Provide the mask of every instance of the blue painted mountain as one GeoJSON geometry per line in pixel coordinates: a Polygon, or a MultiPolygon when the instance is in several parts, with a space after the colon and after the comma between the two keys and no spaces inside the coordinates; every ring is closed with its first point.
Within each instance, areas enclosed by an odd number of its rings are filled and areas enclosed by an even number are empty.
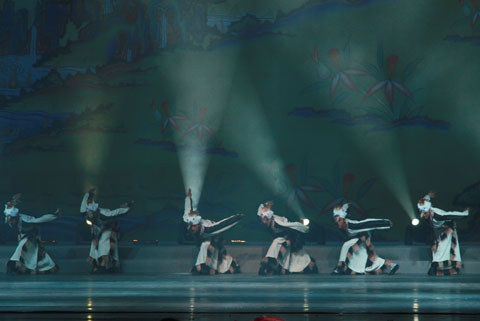
{"type": "Polygon", "coordinates": [[[160,141],[144,138],[140,138],[135,141],[135,144],[149,146],[157,147],[163,150],[171,152],[185,151],[195,153],[202,153],[206,152],[208,154],[234,158],[238,158],[239,155],[233,151],[229,151],[223,148],[219,147],[212,147],[205,150],[200,149],[192,146],[182,145],[177,145],[170,141],[163,141],[165,140],[160,141]]]}
{"type": "Polygon", "coordinates": [[[356,116],[345,110],[341,109],[333,109],[317,110],[312,107],[296,107],[287,114],[291,116],[306,118],[322,118],[330,120],[333,123],[346,126],[351,126],[364,125],[371,126],[371,129],[380,131],[391,130],[399,128],[416,126],[429,129],[444,130],[448,130],[451,125],[447,122],[439,120],[434,120],[424,116],[413,117],[411,118],[390,119],[381,117],[375,114],[371,114],[367,113],[359,116],[356,116]]]}

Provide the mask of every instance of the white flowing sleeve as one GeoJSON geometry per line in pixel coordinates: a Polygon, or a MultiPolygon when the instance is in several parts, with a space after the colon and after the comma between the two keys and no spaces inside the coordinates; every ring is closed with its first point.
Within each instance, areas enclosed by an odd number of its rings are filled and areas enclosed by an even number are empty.
{"type": "Polygon", "coordinates": [[[433,211],[435,215],[435,219],[444,220],[458,219],[469,216],[469,210],[466,210],[462,212],[458,211],[445,211],[441,209],[432,207],[432,211],[433,211]]]}
{"type": "Polygon", "coordinates": [[[49,222],[55,220],[57,217],[57,215],[51,214],[46,214],[39,217],[35,217],[23,214],[20,214],[21,220],[26,223],[33,224],[37,224],[49,222]]]}
{"type": "Polygon", "coordinates": [[[130,209],[129,207],[123,207],[113,210],[103,208],[99,208],[99,210],[100,214],[108,217],[112,217],[122,215],[127,213],[130,209]]]}
{"type": "Polygon", "coordinates": [[[262,204],[264,203],[260,204],[257,211],[257,215],[260,216],[261,216],[262,213],[264,208],[264,204],[262,204]]]}
{"type": "Polygon", "coordinates": [[[85,213],[87,210],[87,202],[89,195],[89,193],[85,193],[81,203],[80,209],[80,213],[85,213]]]}
{"type": "Polygon", "coordinates": [[[186,220],[186,219],[189,215],[192,209],[192,200],[191,198],[187,196],[185,199],[184,213],[183,218],[185,222],[186,220]]]}

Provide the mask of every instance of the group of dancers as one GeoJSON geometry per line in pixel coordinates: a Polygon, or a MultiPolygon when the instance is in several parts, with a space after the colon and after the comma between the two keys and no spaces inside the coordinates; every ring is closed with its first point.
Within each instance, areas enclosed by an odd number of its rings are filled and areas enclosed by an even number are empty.
{"type": "MultiPolygon", "coordinates": [[[[306,235],[310,227],[302,222],[290,222],[287,218],[273,214],[273,201],[260,204],[257,213],[260,221],[273,236],[273,240],[264,258],[261,259],[258,273],[262,275],[307,274],[319,273],[316,261],[304,249],[306,235]]],[[[377,255],[371,240],[371,232],[375,230],[390,229],[393,223],[388,219],[377,219],[371,218],[358,221],[348,218],[349,203],[339,204],[333,208],[333,217],[337,227],[347,233],[348,239],[341,247],[339,259],[332,273],[336,275],[371,274],[395,274],[399,268],[398,264],[377,255]]],[[[186,196],[183,220],[186,224],[187,230],[199,244],[199,251],[194,265],[191,270],[192,274],[207,275],[240,273],[240,265],[227,251],[222,234],[239,223],[245,214],[236,214],[216,222],[201,217],[192,200],[192,193],[189,188],[186,196]]],[[[35,217],[21,213],[17,207],[21,199],[21,194],[17,194],[4,206],[5,222],[18,233],[18,244],[13,254],[7,262],[7,273],[18,274],[54,273],[58,271],[58,267],[43,247],[38,226],[61,217],[61,210],[57,209],[54,213],[35,217]]],[[[80,206],[80,211],[91,230],[92,238],[88,260],[91,264],[91,273],[112,273],[120,271],[120,261],[118,251],[119,229],[116,217],[128,213],[135,202],[130,201],[113,210],[101,208],[95,200],[95,188],[85,193],[80,206]]],[[[452,275],[458,273],[462,265],[455,220],[469,216],[469,210],[448,212],[431,206],[434,193],[429,193],[417,203],[421,218],[425,219],[433,230],[435,236],[432,248],[432,261],[428,271],[428,275],[452,275]]]]}

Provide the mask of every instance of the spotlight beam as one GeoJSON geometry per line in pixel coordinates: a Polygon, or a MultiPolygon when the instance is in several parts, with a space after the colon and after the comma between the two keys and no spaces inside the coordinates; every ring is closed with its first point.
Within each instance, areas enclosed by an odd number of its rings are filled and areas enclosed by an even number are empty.
{"type": "Polygon", "coordinates": [[[364,152],[368,162],[372,164],[372,168],[376,171],[384,184],[392,193],[405,212],[411,219],[415,219],[415,212],[408,185],[406,179],[406,175],[404,167],[401,161],[401,152],[397,141],[397,137],[390,133],[371,133],[365,138],[365,133],[359,133],[358,130],[353,130],[354,132],[350,135],[358,147],[360,151],[364,152]]]}
{"type": "Polygon", "coordinates": [[[182,57],[178,67],[169,79],[173,92],[180,93],[175,99],[176,110],[190,119],[187,125],[191,130],[187,132],[185,128],[175,131],[174,140],[178,150],[177,154],[183,179],[185,192],[191,187],[194,205],[198,204],[202,191],[204,181],[210,159],[207,151],[213,136],[220,125],[231,88],[236,61],[236,52],[225,52],[214,55],[210,53],[188,52],[177,53],[182,57]],[[203,127],[208,125],[208,130],[203,127]]]}
{"type": "MultiPolygon", "coordinates": [[[[237,74],[243,90],[238,90],[233,93],[230,99],[229,105],[242,112],[235,112],[235,121],[227,125],[226,136],[230,141],[241,154],[246,165],[255,172],[265,185],[271,190],[274,195],[278,195],[286,200],[292,187],[284,171],[285,165],[278,153],[275,140],[270,130],[269,123],[263,111],[256,89],[252,87],[250,77],[243,72],[239,70],[237,74]],[[275,175],[272,175],[272,166],[274,166],[275,175]]],[[[306,218],[298,201],[296,199],[291,205],[292,209],[299,218],[306,218]]]]}

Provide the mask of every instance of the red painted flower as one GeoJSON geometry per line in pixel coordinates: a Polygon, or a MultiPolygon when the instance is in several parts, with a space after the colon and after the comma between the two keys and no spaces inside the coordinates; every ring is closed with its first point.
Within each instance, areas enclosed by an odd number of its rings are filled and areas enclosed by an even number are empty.
{"type": "Polygon", "coordinates": [[[336,73],[333,77],[332,81],[330,85],[330,97],[333,98],[336,90],[341,82],[348,88],[354,91],[358,91],[353,81],[350,76],[367,75],[367,72],[359,69],[351,68],[345,69],[341,69],[340,58],[340,52],[337,48],[333,48],[328,51],[328,56],[336,71],[336,73]]]}
{"type": "Polygon", "coordinates": [[[287,200],[287,206],[292,208],[295,201],[298,200],[302,202],[312,209],[316,208],[315,207],[311,199],[308,194],[310,192],[322,192],[325,190],[321,186],[313,185],[301,185],[297,184],[296,176],[296,168],[294,164],[288,164],[285,168],[286,173],[293,187],[292,191],[289,194],[287,200]]]}
{"type": "Polygon", "coordinates": [[[480,18],[480,11],[479,7],[478,0],[471,0],[471,2],[474,8],[475,8],[475,12],[472,19],[471,25],[472,29],[474,28],[476,23],[477,23],[480,18]]]}
{"type": "Polygon", "coordinates": [[[187,135],[193,132],[196,132],[201,142],[202,140],[206,133],[213,137],[214,133],[214,132],[209,126],[205,124],[206,108],[200,108],[199,113],[198,120],[191,126],[185,131],[184,135],[187,135]]]}
{"type": "Polygon", "coordinates": [[[319,58],[318,52],[318,48],[316,45],[314,48],[314,52],[310,54],[310,55],[315,62],[316,63],[318,64],[319,62],[318,58],[319,58]]]}
{"type": "MultiPolygon", "coordinates": [[[[162,133],[164,133],[168,128],[168,126],[171,126],[176,130],[180,129],[179,128],[178,120],[185,120],[185,117],[176,115],[171,115],[169,108],[169,104],[165,101],[163,101],[161,107],[163,111],[163,115],[162,128],[162,133]]],[[[150,106],[154,106],[154,102],[152,100],[152,105],[150,106]]]]}
{"type": "Polygon", "coordinates": [[[343,186],[344,190],[343,192],[345,196],[350,196],[352,188],[352,186],[355,180],[355,175],[351,173],[348,173],[344,175],[343,180],[343,186]]]}
{"type": "Polygon", "coordinates": [[[390,106],[392,108],[394,97],[394,90],[395,88],[401,92],[404,95],[413,101],[414,101],[413,97],[410,92],[406,86],[398,82],[393,80],[393,74],[396,68],[398,61],[398,56],[394,55],[387,56],[386,67],[387,79],[381,81],[372,86],[367,92],[364,98],[366,99],[374,94],[383,88],[385,88],[385,95],[390,106]]]}

